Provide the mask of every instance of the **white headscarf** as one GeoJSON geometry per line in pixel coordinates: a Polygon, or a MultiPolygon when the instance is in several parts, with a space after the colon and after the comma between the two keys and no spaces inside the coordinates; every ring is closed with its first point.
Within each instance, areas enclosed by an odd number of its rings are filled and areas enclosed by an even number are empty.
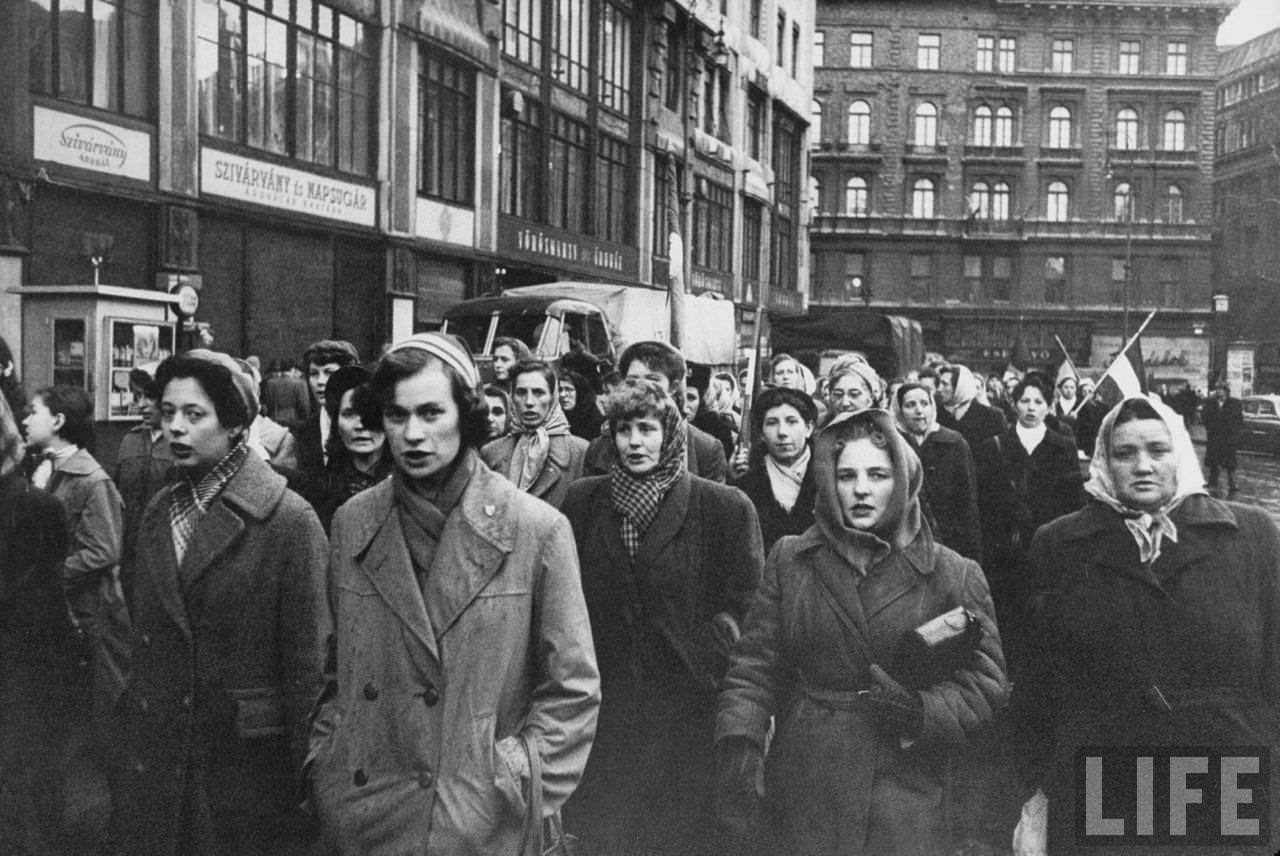
{"type": "Polygon", "coordinates": [[[1169,516],[1188,496],[1206,493],[1204,480],[1191,438],[1181,417],[1157,399],[1144,396],[1134,396],[1149,404],[1169,431],[1176,463],[1174,496],[1164,506],[1153,512],[1130,508],[1122,503],[1118,497],[1111,471],[1109,454],[1117,416],[1123,401],[1106,414],[1099,429],[1093,457],[1090,466],[1090,477],[1085,486],[1086,492],[1121,515],[1138,545],[1141,560],[1145,563],[1154,562],[1160,555],[1162,538],[1167,537],[1176,544],[1178,538],[1176,526],[1169,516]]]}

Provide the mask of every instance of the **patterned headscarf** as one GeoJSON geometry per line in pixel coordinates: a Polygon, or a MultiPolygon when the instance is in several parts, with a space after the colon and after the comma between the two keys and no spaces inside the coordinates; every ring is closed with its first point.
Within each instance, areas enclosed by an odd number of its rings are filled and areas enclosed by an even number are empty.
{"type": "Polygon", "coordinates": [[[843,376],[852,374],[858,377],[868,389],[872,409],[884,406],[885,387],[882,379],[861,354],[855,352],[840,357],[829,368],[826,380],[826,388],[829,392],[843,376]]]}
{"type": "Polygon", "coordinates": [[[559,401],[554,382],[550,390],[550,405],[542,421],[537,426],[525,426],[515,413],[510,418],[511,434],[518,438],[508,467],[507,476],[521,491],[527,491],[536,480],[545,465],[549,451],[550,438],[554,436],[567,436],[571,433],[568,420],[559,401]]]}
{"type": "Polygon", "coordinates": [[[1189,495],[1206,493],[1204,480],[1190,436],[1181,417],[1157,399],[1145,396],[1134,396],[1149,404],[1169,431],[1174,455],[1177,462],[1174,494],[1167,504],[1153,512],[1128,507],[1119,499],[1110,467],[1110,451],[1115,422],[1121,408],[1128,399],[1119,403],[1104,417],[1098,432],[1094,453],[1090,466],[1090,477],[1084,488],[1087,493],[1120,514],[1138,547],[1142,563],[1153,563],[1161,554],[1161,542],[1166,537],[1176,543],[1178,539],[1177,527],[1169,516],[1189,495]]]}
{"type": "Polygon", "coordinates": [[[634,557],[638,551],[642,537],[652,523],[666,494],[686,470],[687,429],[681,408],[655,383],[645,380],[628,380],[605,404],[609,418],[604,431],[609,443],[614,444],[614,431],[621,422],[634,418],[655,417],[662,424],[663,436],[657,467],[642,476],[635,476],[626,469],[619,456],[610,469],[610,503],[622,515],[621,536],[628,555],[634,557]],[[623,401],[635,402],[637,398],[644,400],[653,408],[619,407],[623,401]]]}
{"type": "Polygon", "coordinates": [[[188,546],[201,519],[212,503],[243,465],[249,452],[247,429],[240,436],[234,447],[194,485],[189,478],[179,478],[171,493],[169,511],[170,522],[177,564],[181,566],[188,546]]]}

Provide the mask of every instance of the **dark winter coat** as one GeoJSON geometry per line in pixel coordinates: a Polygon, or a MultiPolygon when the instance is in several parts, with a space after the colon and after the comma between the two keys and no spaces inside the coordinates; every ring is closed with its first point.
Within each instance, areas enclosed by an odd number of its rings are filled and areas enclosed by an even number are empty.
{"type": "Polygon", "coordinates": [[[176,563],[169,514],[171,487],[159,493],[144,512],[132,576],[136,587],[131,685],[120,705],[118,730],[126,763],[118,788],[115,818],[122,854],[288,854],[298,835],[295,811],[303,797],[299,776],[307,742],[309,712],[323,684],[324,644],[331,627],[326,599],[326,543],[316,515],[259,456],[251,453],[198,523],[180,569],[176,563]]]}
{"type": "Polygon", "coordinates": [[[752,466],[734,485],[748,496],[756,510],[762,533],[764,554],[768,554],[776,542],[783,536],[800,534],[812,526],[816,490],[814,482],[812,464],[806,471],[796,502],[790,511],[786,511],[775,498],[763,457],[756,456],[752,466]]]}
{"type": "MultiPolygon", "coordinates": [[[[167,438],[162,434],[153,441],[150,426],[143,424],[134,427],[122,438],[117,455],[114,480],[124,503],[124,571],[129,565],[128,559],[132,554],[135,540],[143,512],[151,498],[164,487],[173,461],[167,438]]],[[[131,597],[132,582],[124,578],[123,582],[126,595],[131,597]]]]}
{"type": "Polygon", "coordinates": [[[997,408],[985,405],[973,399],[961,418],[957,419],[945,408],[939,408],[938,423],[942,426],[959,432],[967,442],[971,450],[976,450],[986,438],[1003,434],[1008,430],[1009,424],[1003,411],[997,408]]]}
{"type": "Polygon", "coordinates": [[[1243,415],[1241,401],[1230,396],[1220,401],[1212,395],[1204,404],[1202,417],[1206,435],[1205,466],[1232,469],[1237,467],[1237,456],[1243,424],[1243,415]]]}
{"type": "MultiPolygon", "coordinates": [[[[550,436],[546,463],[526,492],[558,508],[562,505],[569,486],[583,474],[584,461],[589,441],[571,434],[550,436]]],[[[519,439],[518,435],[510,435],[490,441],[483,447],[480,454],[484,461],[497,473],[506,476],[519,439]]]]}
{"type": "Polygon", "coordinates": [[[975,561],[982,561],[982,531],[978,508],[977,481],[969,445],[959,432],[943,427],[928,434],[923,444],[916,446],[914,437],[907,435],[920,458],[923,469],[922,497],[926,512],[934,526],[934,534],[938,542],[975,561]]]}
{"type": "MultiPolygon", "coordinates": [[[[1224,502],[1202,494],[1190,496],[1170,515],[1178,530],[1176,543],[1165,537],[1160,556],[1149,567],[1140,562],[1135,542],[1119,514],[1097,501],[1040,529],[1031,547],[1036,653],[1013,701],[1018,720],[1030,726],[1022,753],[1029,788],[1043,785],[1050,799],[1050,854],[1102,854],[1114,851],[1074,847],[1073,821],[1084,813],[1074,802],[1075,750],[1085,746],[1263,746],[1271,752],[1271,842],[1258,852],[1274,853],[1280,841],[1280,710],[1280,535],[1263,510],[1224,502]]],[[[1153,854],[1171,851],[1147,846],[1136,849],[1153,854]]]]}
{"type": "Polygon", "coordinates": [[[714,644],[713,617],[724,612],[740,625],[759,583],[764,558],[754,507],[739,490],[684,473],[667,492],[633,559],[628,555],[621,539],[621,515],[611,506],[609,476],[585,478],[571,486],[564,508],[576,538],[585,594],[599,660],[603,695],[599,731],[581,788],[566,811],[566,824],[581,827],[589,852],[643,852],[655,856],[705,853],[714,842],[712,744],[716,686],[728,663],[714,644]]]}

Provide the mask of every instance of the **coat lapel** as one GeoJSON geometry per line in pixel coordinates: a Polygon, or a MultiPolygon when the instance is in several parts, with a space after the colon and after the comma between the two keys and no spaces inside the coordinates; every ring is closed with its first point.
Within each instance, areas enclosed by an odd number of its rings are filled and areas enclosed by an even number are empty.
{"type": "Polygon", "coordinates": [[[569,463],[568,444],[560,437],[551,437],[547,457],[541,470],[528,490],[530,494],[540,498],[548,495],[560,480],[569,463]]]}
{"type": "Polygon", "coordinates": [[[148,511],[140,525],[135,553],[138,558],[146,557],[145,566],[150,573],[154,590],[162,606],[182,631],[187,640],[192,637],[184,600],[178,584],[178,572],[168,516],[169,502],[169,490],[164,490],[148,507],[148,511]]]}
{"type": "MultiPolygon", "coordinates": [[[[436,638],[412,564],[401,525],[398,511],[392,502],[388,502],[380,510],[381,524],[369,545],[360,565],[387,606],[422,644],[434,659],[440,660],[436,638]]],[[[390,480],[386,480],[385,494],[390,497],[390,480]]]]}
{"type": "Polygon", "coordinates": [[[652,564],[660,552],[680,531],[688,515],[692,487],[690,474],[686,472],[675,483],[661,501],[658,512],[653,521],[642,537],[635,561],[641,565],[652,564]]]}
{"type": "Polygon", "coordinates": [[[856,582],[855,572],[833,552],[822,546],[812,552],[815,578],[821,596],[835,614],[853,642],[860,643],[860,649],[868,649],[870,645],[869,629],[856,582]]]}
{"type": "Polygon", "coordinates": [[[189,543],[182,563],[178,570],[183,590],[188,591],[197,584],[200,579],[232,546],[239,538],[245,529],[243,520],[220,499],[215,501],[201,518],[189,543]]]}
{"type": "Polygon", "coordinates": [[[499,572],[512,546],[515,522],[512,518],[511,501],[517,492],[513,485],[481,464],[476,466],[459,502],[445,525],[428,579],[432,600],[429,608],[433,617],[440,617],[434,628],[439,636],[443,636],[455,624],[462,613],[499,572]]]}

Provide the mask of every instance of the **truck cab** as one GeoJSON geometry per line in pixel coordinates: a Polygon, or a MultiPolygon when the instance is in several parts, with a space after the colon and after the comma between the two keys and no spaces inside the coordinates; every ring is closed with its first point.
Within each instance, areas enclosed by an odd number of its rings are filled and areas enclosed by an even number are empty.
{"type": "Polygon", "coordinates": [[[461,337],[473,351],[483,376],[492,377],[492,353],[495,340],[501,337],[513,337],[525,343],[537,359],[553,361],[572,350],[582,350],[601,360],[613,361],[616,355],[607,320],[599,307],[581,300],[543,296],[498,296],[465,301],[450,308],[445,313],[443,331],[461,337]]]}

